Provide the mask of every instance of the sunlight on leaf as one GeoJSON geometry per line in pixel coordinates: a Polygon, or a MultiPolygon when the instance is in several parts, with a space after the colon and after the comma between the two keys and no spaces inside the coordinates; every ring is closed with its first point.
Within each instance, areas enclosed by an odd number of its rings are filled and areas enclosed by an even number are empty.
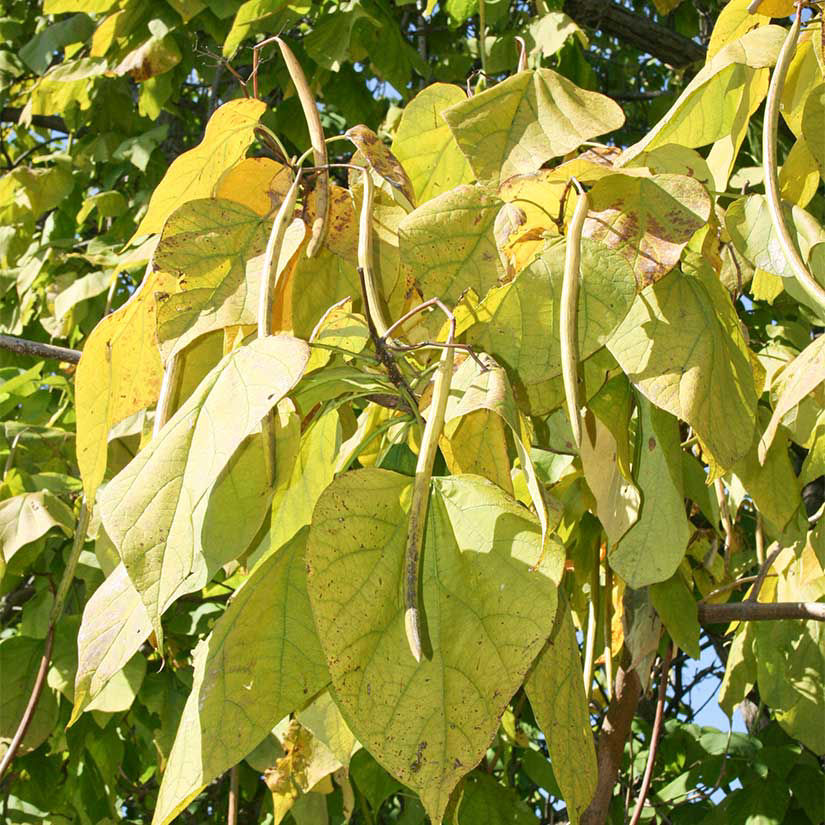
{"type": "Polygon", "coordinates": [[[440,822],[456,783],[480,760],[497,729],[500,715],[551,631],[556,606],[556,585],[543,566],[531,572],[540,555],[540,529],[525,511],[494,484],[472,476],[433,479],[422,559],[422,600],[431,652],[418,664],[410,654],[405,638],[402,592],[402,562],[412,479],[386,470],[368,469],[342,475],[324,492],[317,505],[307,547],[308,587],[320,638],[328,660],[336,697],[355,736],[401,781],[418,791],[434,822],[440,822]]]}
{"type": "Polygon", "coordinates": [[[174,160],[153,194],[146,213],[136,231],[135,236],[157,233],[161,231],[167,218],[180,206],[188,201],[211,196],[214,187],[226,171],[241,160],[254,139],[256,125],[266,109],[266,104],[262,101],[251,99],[237,99],[224,104],[214,113],[207,124],[203,139],[198,146],[184,153],[174,160]]]}
{"type": "Polygon", "coordinates": [[[329,677],[315,630],[307,596],[304,551],[307,533],[303,531],[284,547],[258,565],[217,622],[210,636],[196,647],[193,684],[163,779],[153,821],[154,825],[167,825],[208,783],[241,760],[259,744],[282,717],[298,708],[327,684],[329,677]]]}

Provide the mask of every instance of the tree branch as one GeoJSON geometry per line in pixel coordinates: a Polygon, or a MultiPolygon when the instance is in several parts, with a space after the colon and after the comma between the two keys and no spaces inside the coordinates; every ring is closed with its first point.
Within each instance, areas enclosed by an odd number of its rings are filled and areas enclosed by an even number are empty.
{"type": "Polygon", "coordinates": [[[50,625],[48,631],[44,650],[29,699],[16,731],[0,763],[0,779],[2,779],[15,756],[27,732],[39,702],[51,661],[55,630],[55,625],[50,625]]]}
{"type": "Polygon", "coordinates": [[[642,784],[632,816],[630,825],[638,825],[650,787],[662,726],[664,706],[666,695],[669,669],[674,648],[672,642],[668,647],[662,666],[654,723],[651,735],[651,741],[642,784]]]}
{"type": "Polygon", "coordinates": [[[8,335],[0,335],[0,348],[23,355],[45,358],[76,364],[80,361],[81,352],[77,350],[46,344],[8,335]]]}
{"type": "Polygon", "coordinates": [[[626,671],[620,666],[616,675],[614,695],[609,707],[599,738],[598,755],[598,776],[596,792],[592,801],[581,817],[581,825],[605,825],[618,773],[621,766],[624,750],[641,694],[641,684],[636,670],[626,671]]]}
{"type": "Polygon", "coordinates": [[[604,0],[566,0],[563,9],[576,23],[584,27],[600,30],[606,34],[613,36],[672,67],[681,67],[705,60],[707,50],[696,42],[673,31],[642,14],[628,9],[617,3],[604,0]]]}
{"type": "MultiPolygon", "coordinates": [[[[62,117],[51,115],[31,115],[31,125],[41,128],[44,128],[69,134],[70,130],[62,117]]],[[[0,111],[0,121],[4,122],[17,124],[22,111],[20,108],[6,107],[0,111]]]]}
{"type": "Polygon", "coordinates": [[[793,602],[771,603],[738,602],[725,604],[698,604],[698,616],[700,624],[719,624],[734,621],[766,621],[788,619],[801,619],[821,621],[825,621],[825,603],[817,602],[793,602]]]}

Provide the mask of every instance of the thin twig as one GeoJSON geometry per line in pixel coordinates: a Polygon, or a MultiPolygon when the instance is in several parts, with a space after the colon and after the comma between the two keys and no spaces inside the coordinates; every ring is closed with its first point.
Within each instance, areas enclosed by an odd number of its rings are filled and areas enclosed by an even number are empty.
{"type": "Polygon", "coordinates": [[[630,821],[630,825],[638,825],[650,786],[662,725],[664,705],[667,690],[668,674],[674,650],[673,644],[669,644],[663,662],[654,721],[647,761],[639,794],[633,814],[630,821]]]}
{"type": "Polygon", "coordinates": [[[37,708],[51,661],[55,630],[62,615],[67,594],[74,578],[80,554],[84,546],[90,518],[90,509],[83,499],[71,551],[55,596],[49,619],[49,623],[44,650],[29,699],[16,731],[0,763],[0,781],[14,758],[25,736],[37,708]]]}
{"type": "Polygon", "coordinates": [[[717,596],[753,582],[757,580],[757,576],[747,576],[728,583],[713,590],[706,596],[700,600],[700,603],[706,603],[717,596]]]}
{"type": "Polygon", "coordinates": [[[0,348],[23,355],[51,359],[76,364],[80,361],[81,352],[77,350],[46,344],[8,335],[0,335],[0,348]]]}
{"type": "Polygon", "coordinates": [[[0,781],[16,754],[22,741],[26,734],[39,702],[46,679],[51,660],[55,629],[53,625],[48,628],[44,650],[29,699],[16,731],[0,763],[0,781]]]}
{"type": "Polygon", "coordinates": [[[777,544],[762,565],[759,571],[752,589],[746,600],[748,602],[757,602],[760,590],[768,574],[773,563],[781,552],[782,547],[777,544]]]}

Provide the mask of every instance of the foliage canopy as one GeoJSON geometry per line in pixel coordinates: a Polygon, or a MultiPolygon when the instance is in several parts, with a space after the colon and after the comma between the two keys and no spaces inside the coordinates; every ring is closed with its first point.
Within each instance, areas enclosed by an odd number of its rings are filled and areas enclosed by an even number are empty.
{"type": "Polygon", "coordinates": [[[623,3],[560,2],[329,0],[45,0],[37,5],[6,0],[0,18],[0,345],[0,454],[0,806],[7,822],[400,823],[577,823],[660,822],[811,823],[825,814],[825,538],[820,518],[825,457],[825,44],[821,2],[623,3]],[[743,709],[746,734],[698,725],[691,690],[717,675],[721,710],[743,709]]]}

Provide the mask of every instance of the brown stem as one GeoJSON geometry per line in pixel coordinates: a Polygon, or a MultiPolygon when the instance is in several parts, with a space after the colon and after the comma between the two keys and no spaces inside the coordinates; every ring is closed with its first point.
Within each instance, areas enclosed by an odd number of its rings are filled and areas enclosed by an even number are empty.
{"type": "Polygon", "coordinates": [[[43,343],[8,335],[0,335],[0,348],[22,355],[52,359],[75,364],[79,362],[81,355],[80,351],[43,343]]]}
{"type": "Polygon", "coordinates": [[[621,666],[616,673],[615,690],[599,737],[598,756],[598,777],[595,795],[580,819],[581,825],[605,825],[625,747],[641,694],[641,683],[635,670],[627,671],[621,666]]]}
{"type": "Polygon", "coordinates": [[[39,668],[29,700],[14,736],[0,763],[0,780],[1,780],[16,754],[37,708],[51,660],[55,629],[62,615],[69,589],[74,578],[80,554],[84,546],[88,528],[91,510],[83,499],[71,551],[57,590],[49,617],[48,631],[45,645],[39,668]]]}
{"type": "Polygon", "coordinates": [[[788,619],[802,619],[820,621],[825,621],[825,603],[817,602],[790,602],[774,603],[740,602],[724,604],[698,604],[698,619],[701,624],[720,624],[735,621],[766,621],[788,619]]]}
{"type": "Polygon", "coordinates": [[[662,724],[665,698],[667,690],[668,674],[673,654],[673,645],[669,643],[663,663],[658,692],[657,702],[649,752],[638,798],[629,825],[638,825],[651,783],[654,766],[662,724]]]}
{"type": "Polygon", "coordinates": [[[51,624],[47,634],[45,647],[35,681],[27,705],[18,725],[17,729],[0,763],[0,781],[15,757],[21,743],[25,736],[38,705],[39,699],[43,689],[50,664],[54,638],[55,626],[51,624]]]}

